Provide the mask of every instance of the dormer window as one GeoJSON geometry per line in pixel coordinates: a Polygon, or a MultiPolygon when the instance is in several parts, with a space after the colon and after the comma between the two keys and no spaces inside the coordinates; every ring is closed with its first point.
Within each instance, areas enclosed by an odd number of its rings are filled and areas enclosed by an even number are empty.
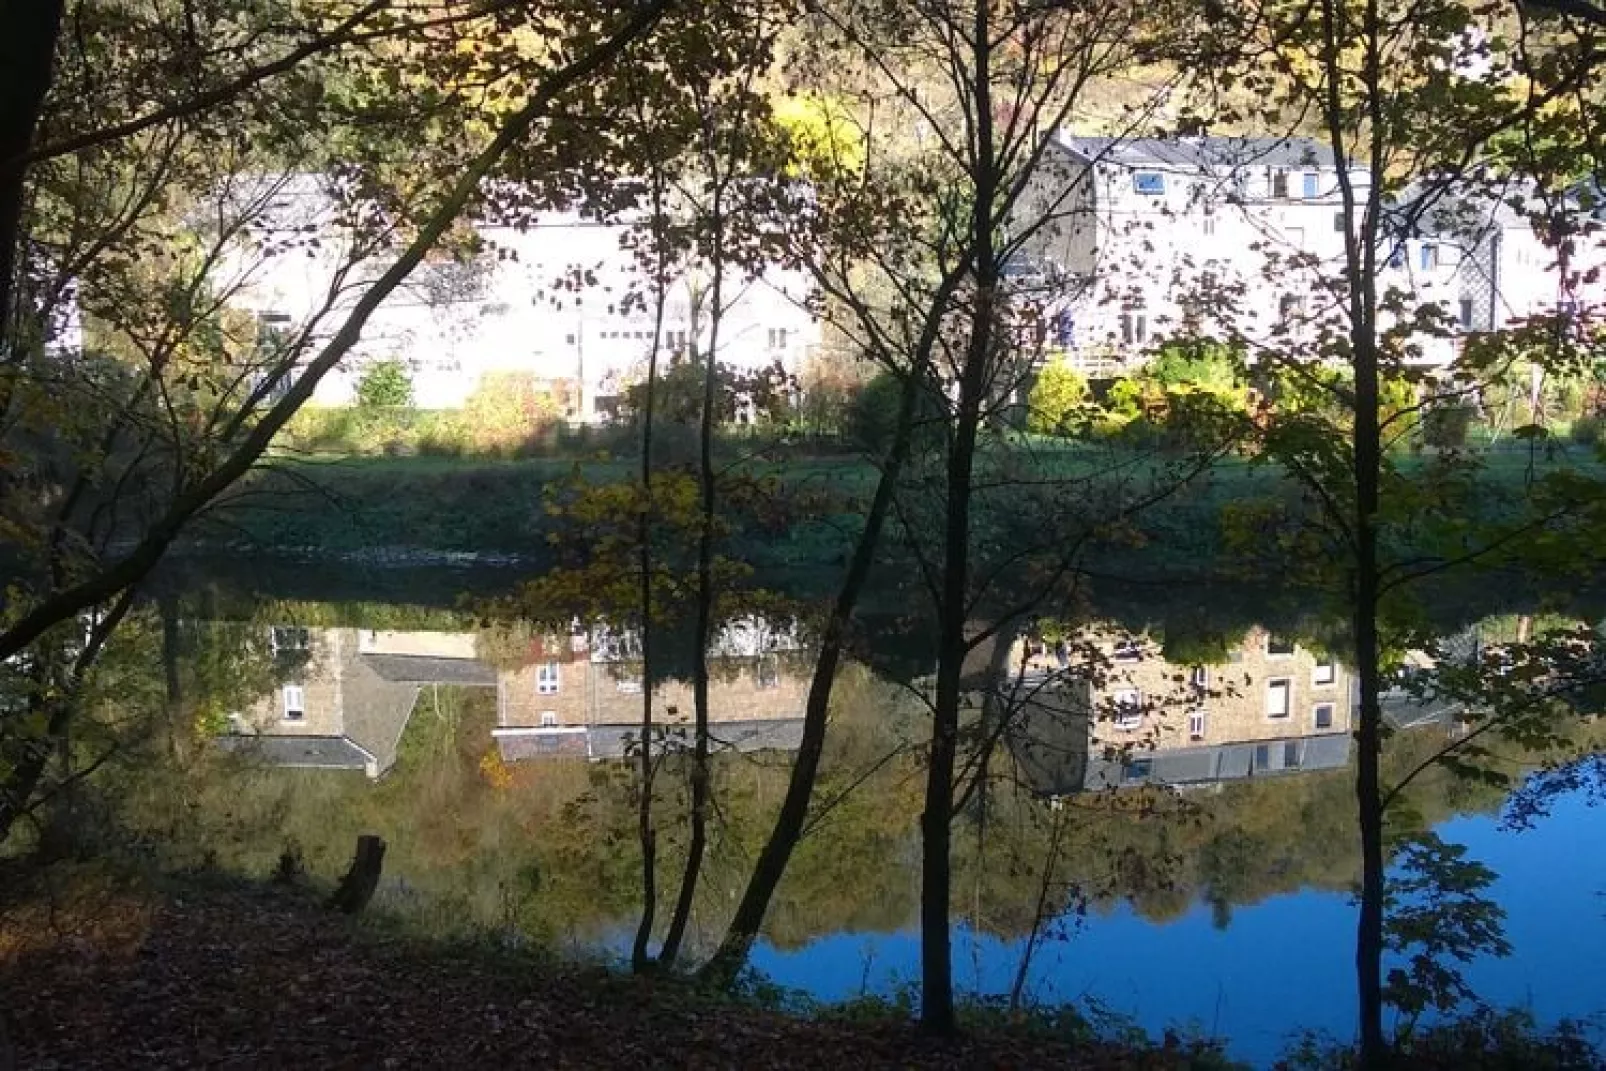
{"type": "Polygon", "coordinates": [[[1133,176],[1133,189],[1136,194],[1148,196],[1163,196],[1165,192],[1164,174],[1158,172],[1135,172],[1133,176]]]}

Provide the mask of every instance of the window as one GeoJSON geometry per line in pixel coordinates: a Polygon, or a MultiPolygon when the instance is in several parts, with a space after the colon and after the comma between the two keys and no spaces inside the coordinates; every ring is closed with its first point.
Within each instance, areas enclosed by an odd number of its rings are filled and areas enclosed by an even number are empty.
{"type": "Polygon", "coordinates": [[[1130,637],[1126,637],[1115,642],[1112,656],[1113,660],[1127,662],[1142,660],[1143,654],[1141,641],[1130,637]]]}
{"type": "Polygon", "coordinates": [[[1266,714],[1268,718],[1280,719],[1289,717],[1290,704],[1291,682],[1288,678],[1275,678],[1268,681],[1266,693],[1266,714]]]}
{"type": "Polygon", "coordinates": [[[1419,266],[1421,270],[1426,271],[1436,269],[1439,263],[1438,250],[1437,246],[1431,243],[1423,243],[1419,250],[1419,266]]]}
{"type": "Polygon", "coordinates": [[[1316,199],[1319,195],[1319,177],[1317,173],[1307,172],[1302,175],[1302,196],[1306,199],[1316,199]]]}
{"type": "Polygon", "coordinates": [[[1153,196],[1164,195],[1165,191],[1164,177],[1162,173],[1156,172],[1136,172],[1133,176],[1133,188],[1135,193],[1147,196],[1153,196]]]}
{"type": "Polygon", "coordinates": [[[1474,302],[1468,298],[1462,298],[1459,303],[1459,319],[1460,327],[1464,330],[1471,329],[1473,325],[1474,309],[1474,302]]]}
{"type": "Polygon", "coordinates": [[[1148,758],[1130,760],[1123,765],[1122,774],[1123,781],[1138,781],[1145,780],[1151,776],[1153,771],[1153,760],[1148,758]]]}
{"type": "Polygon", "coordinates": [[[1279,316],[1285,323],[1298,317],[1303,313],[1304,301],[1300,295],[1283,294],[1279,300],[1279,316]]]}
{"type": "Polygon", "coordinates": [[[1207,209],[1202,221],[1202,229],[1205,236],[1213,236],[1216,232],[1216,217],[1207,209]]]}
{"type": "Polygon", "coordinates": [[[1255,771],[1262,771],[1270,768],[1270,745],[1258,745],[1255,751],[1254,766],[1255,771]]]}
{"type": "Polygon", "coordinates": [[[1331,685],[1335,682],[1336,668],[1331,658],[1314,663],[1312,670],[1312,685],[1331,685]]]}
{"type": "Polygon", "coordinates": [[[1396,244],[1391,251],[1388,260],[1388,265],[1391,269],[1398,270],[1404,269],[1406,262],[1406,255],[1404,243],[1402,242],[1396,244]]]}
{"type": "Polygon", "coordinates": [[[1289,195],[1289,177],[1286,171],[1273,171],[1271,177],[1272,197],[1278,199],[1287,199],[1289,195]]]}
{"type": "Polygon", "coordinates": [[[1298,769],[1300,765],[1299,743],[1295,741],[1286,741],[1283,746],[1283,769],[1298,769]]]}
{"type": "Polygon", "coordinates": [[[1345,219],[1343,212],[1338,212],[1333,214],[1333,232],[1342,234],[1346,232],[1345,219]]]}
{"type": "Polygon", "coordinates": [[[1313,709],[1315,729],[1331,729],[1333,725],[1335,705],[1331,703],[1321,703],[1315,705],[1313,709]]]}
{"type": "Polygon", "coordinates": [[[1189,712],[1188,717],[1188,734],[1190,740],[1199,741],[1204,739],[1206,732],[1206,712],[1202,709],[1196,709],[1189,712]]]}
{"type": "Polygon", "coordinates": [[[1123,343],[1128,345],[1141,344],[1146,341],[1146,315],[1141,312],[1124,311],[1121,315],[1121,331],[1123,343]]]}
{"type": "Polygon", "coordinates": [[[769,328],[767,334],[768,344],[768,348],[772,350],[784,349],[786,345],[787,330],[784,328],[769,328]]]}
{"type": "Polygon", "coordinates": [[[540,723],[541,727],[554,727],[558,725],[558,716],[556,712],[552,711],[543,711],[540,715],[540,723]]]}
{"type": "Polygon", "coordinates": [[[298,684],[287,684],[282,687],[283,719],[289,721],[298,721],[304,719],[305,713],[304,688],[298,684]]]}
{"type": "Polygon", "coordinates": [[[565,337],[565,344],[572,346],[576,344],[576,335],[572,333],[568,333],[565,337]]]}
{"type": "Polygon", "coordinates": [[[619,678],[616,683],[617,691],[623,694],[640,695],[643,690],[643,682],[641,677],[637,676],[619,678]]]}
{"type": "Polygon", "coordinates": [[[1142,695],[1137,689],[1118,689],[1113,692],[1111,697],[1114,708],[1113,723],[1117,729],[1130,730],[1138,728],[1141,723],[1142,713],[1142,695]]]}
{"type": "Polygon", "coordinates": [[[765,655],[758,660],[756,676],[758,689],[772,689],[778,687],[780,682],[778,659],[773,655],[765,655]]]}
{"type": "Polygon", "coordinates": [[[309,650],[309,630],[304,627],[273,627],[270,631],[270,642],[272,650],[277,653],[309,650]]]}
{"type": "Polygon", "coordinates": [[[559,663],[552,661],[548,661],[539,666],[537,672],[536,688],[537,694],[544,695],[556,694],[560,691],[561,683],[561,673],[559,663]]]}
{"type": "Polygon", "coordinates": [[[1289,656],[1295,653],[1295,645],[1293,641],[1275,636],[1269,636],[1267,642],[1267,654],[1273,656],[1289,656]]]}
{"type": "Polygon", "coordinates": [[[1209,674],[1208,667],[1204,665],[1195,665],[1190,668],[1189,683],[1193,688],[1201,690],[1208,688],[1209,682],[1209,674]]]}

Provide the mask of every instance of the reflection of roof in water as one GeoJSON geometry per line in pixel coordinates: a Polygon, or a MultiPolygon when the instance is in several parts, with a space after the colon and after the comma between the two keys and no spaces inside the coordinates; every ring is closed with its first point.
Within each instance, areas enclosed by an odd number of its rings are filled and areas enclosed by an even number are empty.
{"type": "Polygon", "coordinates": [[[245,755],[273,766],[363,770],[372,757],[361,748],[343,737],[288,736],[284,735],[227,735],[219,738],[218,743],[224,749],[245,755]]]}
{"type": "Polygon", "coordinates": [[[473,659],[409,655],[364,653],[361,657],[362,662],[380,677],[388,681],[400,683],[436,683],[440,684],[494,686],[497,682],[497,673],[493,667],[473,659]]]}

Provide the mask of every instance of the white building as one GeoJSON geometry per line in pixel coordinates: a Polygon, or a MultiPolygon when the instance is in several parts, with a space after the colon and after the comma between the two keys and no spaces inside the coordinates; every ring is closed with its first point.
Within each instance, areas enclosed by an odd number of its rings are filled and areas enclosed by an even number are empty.
{"type": "MultiPolygon", "coordinates": [[[[1114,374],[1166,335],[1201,332],[1244,341],[1250,351],[1314,337],[1318,323],[1342,321],[1345,231],[1338,170],[1330,150],[1315,140],[1296,138],[1116,139],[1058,135],[1017,215],[1024,255],[1053,326],[1053,338],[1083,370],[1093,375],[1114,374]]],[[[1589,266],[1602,262],[1594,238],[1579,239],[1566,266],[1534,233],[1526,215],[1498,197],[1488,197],[1483,212],[1392,213],[1379,254],[1381,287],[1404,290],[1413,304],[1438,303],[1456,332],[1493,330],[1523,319],[1597,303],[1589,266]]],[[[1418,360],[1442,365],[1455,355],[1457,338],[1422,338],[1418,360]]],[[[1366,169],[1352,167],[1348,179],[1363,202],[1369,185],[1366,169]]]]}
{"type": "MultiPolygon", "coordinates": [[[[567,419],[590,422],[608,416],[624,387],[641,375],[652,345],[655,311],[650,292],[650,272],[637,265],[630,219],[599,221],[579,211],[551,211],[512,226],[481,220],[473,224],[472,252],[432,257],[375,311],[353,351],[317,386],[315,404],[349,405],[365,368],[375,360],[400,359],[412,373],[415,403],[422,408],[460,407],[489,372],[525,372],[568,399],[567,419]]],[[[313,335],[326,338],[388,259],[383,253],[340,278],[354,251],[332,205],[313,175],[291,181],[257,221],[251,250],[241,250],[232,302],[275,330],[295,332],[319,315],[334,288],[341,291],[313,335]],[[259,254],[265,243],[288,242],[295,248],[267,258],[259,254]],[[304,240],[310,233],[320,238],[315,248],[304,240]]],[[[806,308],[808,281],[803,272],[770,266],[753,278],[733,267],[728,269],[715,359],[748,371],[780,363],[794,374],[819,338],[818,326],[806,308]]],[[[706,266],[692,266],[670,279],[662,326],[661,359],[694,345],[701,354],[709,350],[711,327],[706,266]]]]}

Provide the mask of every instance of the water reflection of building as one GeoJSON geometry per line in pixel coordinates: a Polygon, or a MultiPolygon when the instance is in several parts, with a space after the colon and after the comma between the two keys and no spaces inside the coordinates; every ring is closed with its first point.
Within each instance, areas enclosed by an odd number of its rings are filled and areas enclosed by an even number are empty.
{"type": "Polygon", "coordinates": [[[1181,664],[1165,660],[1154,640],[1115,633],[1085,634],[1079,642],[1100,655],[1098,670],[1080,669],[1050,649],[1027,657],[1016,695],[1020,706],[1010,743],[1025,777],[1036,791],[1051,796],[1136,784],[1188,785],[1345,766],[1348,762],[1352,703],[1349,672],[1334,660],[1258,629],[1252,629],[1220,664],[1181,664]]]}
{"type": "MultiPolygon", "coordinates": [[[[493,732],[505,761],[552,755],[586,756],[595,759],[624,757],[640,737],[644,684],[639,645],[629,636],[580,633],[533,639],[525,665],[498,674],[498,726],[493,732]]],[[[724,628],[710,652],[709,714],[713,747],[717,750],[795,750],[799,743],[811,669],[799,663],[803,655],[792,638],[751,622],[724,628]]],[[[655,722],[674,737],[689,733],[694,708],[691,682],[671,679],[653,687],[655,722]]]]}
{"type": "Polygon", "coordinates": [[[252,753],[271,765],[329,769],[359,769],[376,778],[394,764],[401,737],[423,684],[496,686],[496,671],[476,659],[474,634],[432,631],[389,631],[342,628],[276,627],[269,630],[280,677],[273,690],[231,717],[231,730],[221,740],[230,749],[252,753]]]}

